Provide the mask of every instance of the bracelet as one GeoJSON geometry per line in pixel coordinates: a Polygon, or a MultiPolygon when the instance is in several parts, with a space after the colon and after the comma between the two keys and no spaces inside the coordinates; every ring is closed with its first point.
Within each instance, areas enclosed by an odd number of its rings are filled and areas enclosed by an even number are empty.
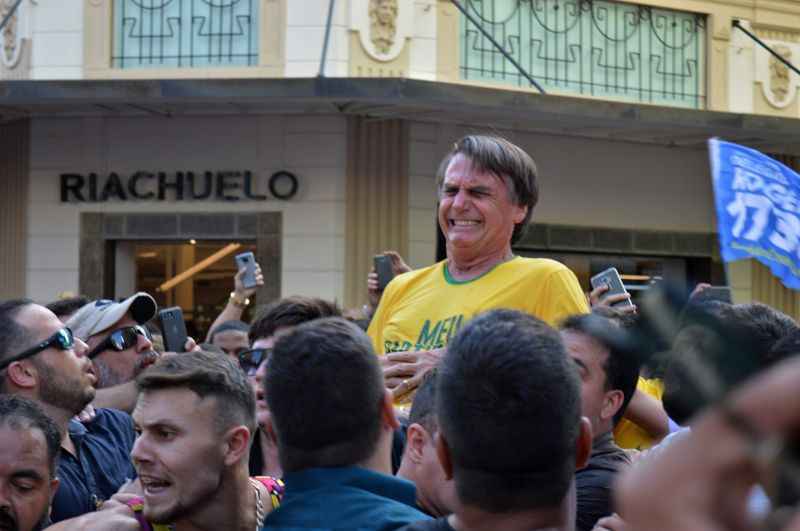
{"type": "Polygon", "coordinates": [[[246,308],[250,303],[250,299],[245,297],[246,298],[242,299],[237,295],[235,291],[231,291],[229,298],[229,302],[235,306],[242,309],[246,308]]]}

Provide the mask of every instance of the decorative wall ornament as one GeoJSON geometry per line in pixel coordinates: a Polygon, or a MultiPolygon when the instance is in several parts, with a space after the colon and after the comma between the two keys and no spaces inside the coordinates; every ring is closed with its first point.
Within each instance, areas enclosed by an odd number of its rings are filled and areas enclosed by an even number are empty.
{"type": "Polygon", "coordinates": [[[398,4],[397,0],[370,0],[369,8],[370,30],[370,39],[378,53],[382,55],[388,55],[394,43],[397,30],[398,4]]]}
{"type": "Polygon", "coordinates": [[[411,37],[413,9],[415,4],[406,0],[353,0],[351,11],[351,29],[357,31],[360,35],[360,41],[363,48],[372,59],[384,62],[394,60],[402,53],[406,39],[411,37]]]}
{"type": "MultiPolygon", "coordinates": [[[[22,6],[14,13],[0,33],[0,40],[2,43],[2,53],[0,53],[0,59],[5,67],[9,69],[15,68],[19,62],[22,53],[23,43],[19,22],[22,6]]],[[[3,20],[10,13],[16,2],[15,0],[0,0],[0,20],[3,20]]]]}
{"type": "MultiPolygon", "coordinates": [[[[756,82],[761,85],[761,91],[768,104],[777,109],[784,109],[795,102],[800,84],[800,76],[791,71],[788,67],[767,51],[757,45],[754,49],[755,59],[755,72],[756,82]]],[[[763,40],[767,45],[789,62],[796,63],[800,55],[800,44],[794,42],[763,40]]]]}
{"type": "MultiPolygon", "coordinates": [[[[770,76],[769,87],[778,102],[783,102],[789,96],[790,80],[790,70],[786,65],[775,57],[771,55],[769,64],[770,76]]],[[[773,48],[777,54],[787,61],[791,63],[792,55],[792,50],[784,45],[778,45],[773,48]]]]}

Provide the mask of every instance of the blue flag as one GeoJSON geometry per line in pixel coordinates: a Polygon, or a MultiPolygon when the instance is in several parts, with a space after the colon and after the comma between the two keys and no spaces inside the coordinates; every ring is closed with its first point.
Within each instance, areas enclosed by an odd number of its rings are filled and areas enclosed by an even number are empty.
{"type": "Polygon", "coordinates": [[[727,262],[752,257],[768,267],[788,288],[800,289],[800,175],[777,161],[755,150],[716,139],[710,139],[709,147],[722,258],[727,262]]]}

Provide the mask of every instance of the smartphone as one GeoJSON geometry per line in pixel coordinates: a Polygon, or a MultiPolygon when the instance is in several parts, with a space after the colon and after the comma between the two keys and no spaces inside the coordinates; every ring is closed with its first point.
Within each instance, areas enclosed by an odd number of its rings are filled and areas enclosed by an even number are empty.
{"type": "Polygon", "coordinates": [[[391,257],[387,255],[376,255],[374,258],[374,267],[378,277],[378,286],[379,290],[384,290],[385,288],[395,275],[393,270],[391,257]]]}
{"type": "Polygon", "coordinates": [[[170,307],[172,308],[163,309],[158,312],[158,316],[161,328],[165,351],[170,352],[184,352],[187,339],[187,332],[182,311],[180,307],[170,307]]]}
{"type": "Polygon", "coordinates": [[[245,267],[246,271],[242,279],[243,286],[246,288],[251,288],[256,287],[256,280],[255,273],[256,263],[254,255],[251,251],[235,255],[235,259],[238,271],[245,267]]]}
{"type": "MultiPolygon", "coordinates": [[[[628,293],[623,284],[618,271],[615,267],[611,267],[590,278],[590,282],[593,289],[603,285],[608,286],[608,290],[602,295],[603,297],[617,294],[628,293]]],[[[632,302],[629,298],[611,305],[614,307],[624,307],[633,306],[632,302]]]]}
{"type": "Polygon", "coordinates": [[[731,304],[732,304],[731,288],[726,286],[711,286],[701,291],[700,293],[703,298],[717,300],[731,304]]]}

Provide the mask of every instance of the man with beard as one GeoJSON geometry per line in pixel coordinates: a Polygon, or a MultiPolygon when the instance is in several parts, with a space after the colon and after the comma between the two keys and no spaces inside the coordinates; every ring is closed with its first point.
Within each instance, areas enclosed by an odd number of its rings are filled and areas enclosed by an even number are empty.
{"type": "Polygon", "coordinates": [[[41,410],[34,402],[20,397],[0,394],[0,531],[39,531],[47,525],[50,503],[59,483],[55,476],[55,466],[60,444],[60,437],[57,426],[41,410]]]}
{"type": "Polygon", "coordinates": [[[26,299],[0,302],[0,392],[24,397],[36,401],[44,411],[57,425],[61,438],[57,472],[60,484],[53,501],[52,520],[57,521],[93,511],[106,499],[110,498],[127,479],[134,477],[135,472],[129,458],[135,435],[130,416],[120,411],[101,409],[96,410],[96,417],[85,425],[71,419],[93,400],[95,393],[95,377],[91,361],[87,357],[88,346],[79,339],[49,310],[26,299]]]}
{"type": "Polygon", "coordinates": [[[110,407],[130,413],[135,405],[137,394],[133,380],[145,368],[156,360],[158,356],[154,350],[150,334],[144,325],[155,316],[157,309],[156,301],[148,293],[140,292],[120,302],[103,299],[90,302],[83,306],[65,322],[75,335],[87,343],[90,349],[87,356],[94,364],[97,376],[97,395],[93,405],[100,407],[110,407]]]}

